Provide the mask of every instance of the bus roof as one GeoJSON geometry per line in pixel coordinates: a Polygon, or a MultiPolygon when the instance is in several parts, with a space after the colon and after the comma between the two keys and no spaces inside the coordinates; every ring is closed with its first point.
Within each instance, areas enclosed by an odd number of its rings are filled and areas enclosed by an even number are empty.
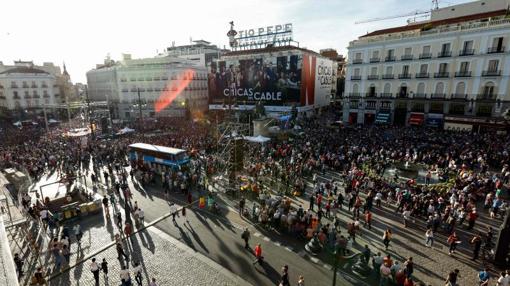
{"type": "Polygon", "coordinates": [[[186,152],[186,150],[156,145],[143,143],[135,143],[128,146],[131,148],[135,148],[143,150],[153,151],[170,154],[176,154],[174,155],[184,152],[186,152]]]}

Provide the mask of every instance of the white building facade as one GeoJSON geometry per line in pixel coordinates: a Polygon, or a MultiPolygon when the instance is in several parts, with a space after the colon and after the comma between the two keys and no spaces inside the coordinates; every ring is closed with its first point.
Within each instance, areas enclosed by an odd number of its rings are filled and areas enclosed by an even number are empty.
{"type": "Polygon", "coordinates": [[[52,109],[51,106],[60,103],[60,98],[59,89],[57,85],[55,76],[43,70],[32,67],[24,66],[17,66],[3,70],[0,74],[0,108],[7,112],[13,113],[24,111],[38,114],[43,112],[43,108],[52,109]]]}
{"type": "Polygon", "coordinates": [[[143,117],[154,117],[158,116],[171,117],[177,117],[184,116],[187,108],[192,112],[206,112],[208,107],[207,78],[206,69],[197,63],[183,59],[165,56],[152,58],[132,59],[127,54],[122,61],[116,62],[107,59],[104,65],[100,65],[87,73],[88,98],[92,101],[107,101],[108,105],[112,111],[112,117],[116,119],[131,119],[139,117],[140,105],[143,117]],[[168,97],[172,97],[171,104],[166,105],[168,97]],[[166,106],[161,111],[157,108],[162,105],[166,106]]]}
{"type": "Polygon", "coordinates": [[[482,0],[432,11],[431,21],[372,32],[350,43],[346,79],[343,113],[344,122],[355,124],[391,123],[398,125],[428,125],[445,128],[476,129],[501,126],[501,115],[510,105],[509,83],[510,73],[509,41],[510,37],[510,19],[506,18],[506,1],[496,1],[501,5],[484,5],[482,0]]]}

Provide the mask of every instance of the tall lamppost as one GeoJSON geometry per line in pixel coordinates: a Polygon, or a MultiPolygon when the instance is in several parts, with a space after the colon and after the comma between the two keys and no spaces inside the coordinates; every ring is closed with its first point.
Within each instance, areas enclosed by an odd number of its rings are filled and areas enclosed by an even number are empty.
{"type": "Polygon", "coordinates": [[[91,116],[90,100],[88,94],[88,88],[89,87],[85,86],[85,92],[87,104],[87,114],[89,122],[92,138],[96,137],[95,136],[94,130],[93,127],[93,122],[91,116]]]}

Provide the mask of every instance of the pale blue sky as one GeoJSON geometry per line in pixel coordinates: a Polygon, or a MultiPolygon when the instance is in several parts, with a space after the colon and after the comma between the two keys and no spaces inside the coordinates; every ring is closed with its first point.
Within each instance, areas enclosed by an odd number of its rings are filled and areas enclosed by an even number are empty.
{"type": "MultiPolygon", "coordinates": [[[[237,29],[246,29],[293,22],[294,38],[304,47],[315,50],[326,48],[335,48],[341,53],[346,53],[346,47],[350,41],[368,32],[383,28],[407,24],[405,18],[354,25],[355,21],[404,13],[416,10],[429,10],[432,6],[430,0],[236,0],[188,0],[184,1],[162,0],[135,1],[131,0],[16,0],[3,3],[0,18],[0,61],[11,65],[14,59],[33,60],[39,65],[44,61],[51,61],[60,65],[65,61],[74,82],[85,82],[85,73],[103,60],[109,52],[114,59],[120,59],[120,53],[130,53],[135,57],[155,56],[157,50],[161,51],[175,41],[176,45],[189,43],[190,38],[207,40],[221,46],[229,44],[226,34],[229,28],[228,22],[234,20],[237,29]]],[[[454,4],[469,2],[469,0],[449,0],[439,2],[442,7],[454,4]]]]}

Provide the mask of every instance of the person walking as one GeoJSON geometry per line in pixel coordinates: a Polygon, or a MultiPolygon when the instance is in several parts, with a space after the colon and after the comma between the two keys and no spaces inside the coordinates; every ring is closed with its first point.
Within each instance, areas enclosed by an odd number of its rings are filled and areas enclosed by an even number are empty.
{"type": "Polygon", "coordinates": [[[137,262],[136,261],[135,266],[132,271],[135,277],[135,281],[136,281],[138,286],[142,286],[143,281],[142,274],[142,269],[141,265],[137,262]]]}
{"type": "Polygon", "coordinates": [[[369,225],[368,226],[369,230],[371,230],[372,217],[372,213],[368,210],[366,210],[365,213],[365,226],[369,225]]]}
{"type": "Polygon", "coordinates": [[[92,273],[94,277],[95,281],[95,285],[98,286],[99,286],[99,273],[100,271],[99,266],[96,262],[96,259],[94,258],[92,258],[92,261],[89,266],[90,270],[92,273]]]}
{"type": "Polygon", "coordinates": [[[249,249],[250,247],[249,248],[250,233],[248,228],[245,228],[245,229],[242,234],[241,236],[245,243],[245,249],[249,249]]]}
{"type": "Polygon", "coordinates": [[[105,258],[103,258],[101,265],[101,269],[103,272],[104,279],[107,280],[108,276],[108,264],[105,258]]]}
{"type": "Polygon", "coordinates": [[[131,279],[129,270],[124,266],[123,265],[122,269],[119,274],[121,281],[121,286],[130,286],[131,284],[131,279]]]}
{"type": "Polygon", "coordinates": [[[303,276],[301,274],[299,277],[298,283],[297,281],[297,286],[305,286],[305,281],[303,276]]]}
{"type": "Polygon", "coordinates": [[[384,233],[383,236],[383,244],[385,245],[385,249],[387,250],[389,246],[392,236],[392,233],[390,229],[388,228],[387,228],[384,233]]]}
{"type": "Polygon", "coordinates": [[[434,234],[432,230],[432,228],[428,228],[425,234],[426,238],[426,241],[425,245],[427,246],[431,247],[433,246],[434,238],[434,234]],[[430,242],[430,246],[429,246],[429,242],[430,242]]]}
{"type": "Polygon", "coordinates": [[[130,223],[126,222],[124,228],[124,233],[126,236],[127,237],[131,239],[129,240],[133,239],[131,237],[132,231],[132,227],[130,223]]]}
{"type": "Polygon", "coordinates": [[[122,215],[120,211],[116,213],[116,224],[119,230],[123,229],[122,228],[122,215]]]}
{"type": "Polygon", "coordinates": [[[290,286],[289,276],[288,271],[288,265],[284,265],[282,268],[282,273],[280,281],[281,281],[280,284],[282,286],[290,286]]]}
{"type": "Polygon", "coordinates": [[[410,257],[404,262],[405,272],[405,274],[407,278],[411,278],[412,275],[414,271],[414,264],[413,259],[414,258],[410,257]]]}
{"type": "Polygon", "coordinates": [[[243,196],[239,202],[239,215],[242,217],[244,214],[244,212],[246,201],[244,197],[243,196]]]}
{"type": "Polygon", "coordinates": [[[14,257],[14,261],[16,268],[16,270],[18,274],[18,278],[21,278],[19,277],[23,276],[23,265],[24,263],[17,252],[16,254],[15,252],[14,257]]]}
{"type": "Polygon", "coordinates": [[[144,211],[140,208],[138,208],[137,213],[138,211],[138,216],[140,224],[143,226],[144,224],[144,220],[145,216],[144,211]]]}
{"type": "Polygon", "coordinates": [[[118,255],[118,259],[121,260],[123,256],[127,262],[129,259],[128,254],[127,256],[123,249],[122,244],[119,242],[117,242],[116,246],[116,250],[118,255]]]}
{"type": "Polygon", "coordinates": [[[478,277],[478,282],[480,286],[485,286],[489,285],[490,277],[490,275],[487,268],[484,268],[483,270],[479,272],[478,277]]]}
{"type": "Polygon", "coordinates": [[[460,243],[460,242],[456,234],[456,232],[454,232],[447,238],[447,242],[449,245],[449,255],[451,256],[455,251],[458,243],[460,243]]]}
{"type": "Polygon", "coordinates": [[[156,279],[154,278],[152,278],[151,283],[150,281],[149,286],[158,286],[157,282],[156,284],[156,279]]]}
{"type": "Polygon", "coordinates": [[[474,235],[470,241],[471,244],[473,244],[473,255],[472,260],[474,260],[478,259],[480,249],[482,244],[482,240],[481,235],[482,234],[478,233],[474,235]]]}
{"type": "Polygon", "coordinates": [[[255,258],[253,264],[259,263],[260,265],[262,262],[263,257],[262,254],[262,248],[260,244],[261,243],[257,244],[254,250],[255,258]]]}

